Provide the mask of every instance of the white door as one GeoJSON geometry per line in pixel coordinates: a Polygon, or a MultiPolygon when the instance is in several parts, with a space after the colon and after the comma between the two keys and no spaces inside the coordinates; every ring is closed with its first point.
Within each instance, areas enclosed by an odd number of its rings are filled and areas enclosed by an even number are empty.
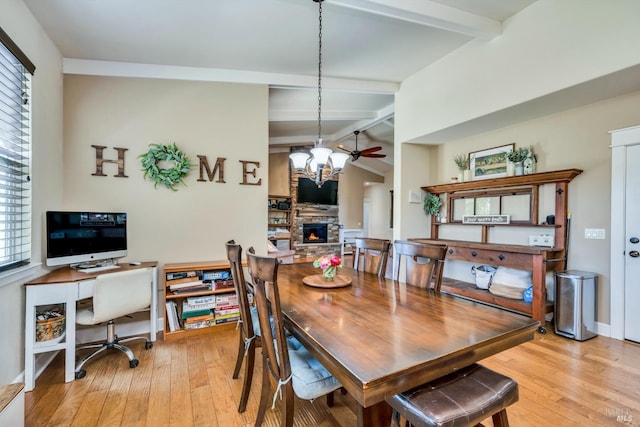
{"type": "Polygon", "coordinates": [[[640,342],[640,167],[640,144],[627,147],[626,165],[625,222],[625,280],[624,303],[625,322],[624,331],[625,339],[640,342]]]}

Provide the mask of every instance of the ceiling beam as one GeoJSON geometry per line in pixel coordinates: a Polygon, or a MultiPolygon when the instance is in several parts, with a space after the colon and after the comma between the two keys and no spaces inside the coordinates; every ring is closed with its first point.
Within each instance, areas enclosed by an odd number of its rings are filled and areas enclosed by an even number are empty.
{"type": "MultiPolygon", "coordinates": [[[[164,79],[259,84],[267,84],[271,87],[296,89],[303,88],[317,88],[317,77],[309,76],[256,72],[252,71],[175,66],[107,61],[87,60],[63,58],[63,74],[74,74],[119,77],[159,78],[164,79]]],[[[333,78],[323,78],[323,88],[329,90],[336,90],[359,93],[393,94],[399,90],[399,84],[394,82],[333,78]]]]}
{"type": "MultiPolygon", "coordinates": [[[[318,117],[318,111],[274,110],[269,110],[269,122],[289,121],[316,121],[318,117]]],[[[322,111],[322,121],[331,120],[368,120],[375,119],[379,116],[377,111],[341,111],[331,110],[331,111],[322,111]]]]}
{"type": "Polygon", "coordinates": [[[486,40],[491,40],[502,33],[502,26],[501,22],[479,15],[468,12],[428,0],[324,0],[325,2],[336,5],[396,19],[455,32],[486,40]]]}

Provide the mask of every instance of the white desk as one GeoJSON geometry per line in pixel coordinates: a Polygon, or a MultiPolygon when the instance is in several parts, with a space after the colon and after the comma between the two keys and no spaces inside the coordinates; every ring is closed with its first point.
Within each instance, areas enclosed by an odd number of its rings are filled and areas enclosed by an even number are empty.
{"type": "Polygon", "coordinates": [[[97,276],[132,269],[153,267],[152,296],[149,325],[148,331],[151,341],[155,341],[157,333],[157,262],[145,262],[137,266],[132,266],[128,264],[121,264],[120,268],[91,273],[83,273],[66,267],[59,269],[30,281],[24,284],[26,292],[25,323],[25,391],[32,391],[35,385],[36,355],[43,353],[65,350],[65,383],[75,380],[76,314],[76,301],[92,296],[97,276]],[[65,304],[66,332],[59,342],[53,340],[42,343],[36,342],[35,325],[37,306],[47,306],[53,304],[65,304]]]}

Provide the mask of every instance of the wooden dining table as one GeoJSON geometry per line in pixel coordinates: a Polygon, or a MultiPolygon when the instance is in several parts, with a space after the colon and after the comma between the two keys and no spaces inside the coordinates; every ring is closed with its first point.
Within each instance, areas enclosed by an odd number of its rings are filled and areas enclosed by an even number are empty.
{"type": "Polygon", "coordinates": [[[358,426],[388,426],[392,411],[384,399],[442,376],[532,339],[540,322],[525,316],[447,294],[439,294],[345,267],[338,270],[342,283],[352,281],[348,286],[337,288],[324,288],[322,283],[312,287],[303,283],[303,278],[319,274],[318,269],[307,263],[279,265],[278,284],[283,315],[288,329],[340,382],[358,404],[358,426]]]}

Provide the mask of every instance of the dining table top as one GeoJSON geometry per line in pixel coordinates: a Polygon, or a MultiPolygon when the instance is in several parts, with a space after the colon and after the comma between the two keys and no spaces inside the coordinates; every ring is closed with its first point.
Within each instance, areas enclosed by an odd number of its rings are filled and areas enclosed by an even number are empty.
{"type": "Polygon", "coordinates": [[[288,329],[341,383],[363,408],[371,407],[394,395],[467,366],[482,359],[533,339],[539,322],[525,316],[455,296],[433,292],[345,267],[338,269],[338,275],[346,276],[352,283],[340,288],[324,288],[303,284],[304,277],[318,274],[319,270],[307,263],[279,265],[278,284],[282,312],[288,329]]]}

